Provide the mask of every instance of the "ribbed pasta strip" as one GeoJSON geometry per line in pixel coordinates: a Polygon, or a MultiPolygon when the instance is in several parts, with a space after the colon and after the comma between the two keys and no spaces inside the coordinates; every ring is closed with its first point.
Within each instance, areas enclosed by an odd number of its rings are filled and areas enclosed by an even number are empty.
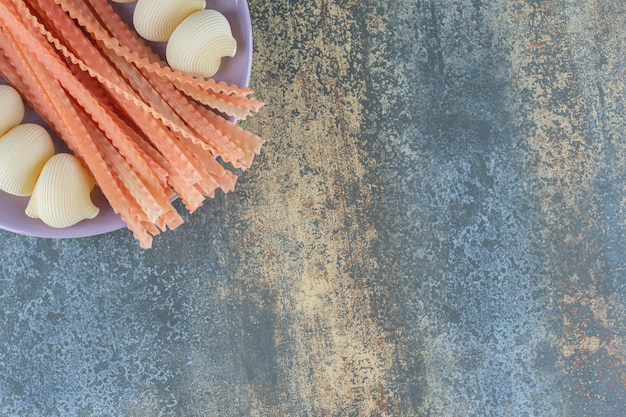
{"type": "Polygon", "coordinates": [[[139,67],[147,69],[172,81],[178,81],[201,89],[228,94],[235,94],[239,96],[245,96],[253,93],[251,89],[228,85],[224,82],[217,82],[211,79],[204,79],[171,69],[131,31],[110,6],[106,0],[53,0],[58,4],[74,19],[98,40],[103,42],[103,44],[139,67]],[[104,31],[97,21],[85,13],[85,1],[90,4],[97,12],[99,18],[111,30],[113,37],[104,31]],[[127,44],[121,44],[119,40],[123,40],[127,44]]]}

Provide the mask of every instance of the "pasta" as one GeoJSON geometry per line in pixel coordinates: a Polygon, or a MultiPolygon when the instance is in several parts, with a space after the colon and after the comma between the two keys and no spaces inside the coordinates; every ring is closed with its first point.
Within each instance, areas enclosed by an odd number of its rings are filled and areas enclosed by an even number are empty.
{"type": "Polygon", "coordinates": [[[138,0],[133,15],[133,22],[135,29],[139,35],[145,39],[156,42],[167,42],[178,25],[190,15],[205,8],[205,0],[138,0]]]}
{"type": "Polygon", "coordinates": [[[20,124],[24,118],[25,112],[24,104],[18,92],[10,86],[6,85],[0,85],[0,136],[5,134],[10,129],[20,124]]]}
{"type": "MultiPolygon", "coordinates": [[[[185,93],[207,92],[206,101],[212,102],[217,110],[245,116],[260,109],[263,104],[250,96],[252,90],[173,70],[157,57],[135,32],[131,31],[113,10],[108,0],[0,0],[0,71],[33,107],[50,127],[55,130],[90,173],[115,213],[125,222],[142,248],[152,247],[152,237],[166,230],[178,227],[184,221],[169,200],[176,194],[191,213],[201,206],[206,197],[213,197],[218,189],[227,192],[233,189],[237,176],[214,158],[243,170],[251,165],[252,159],[260,150],[262,140],[197,102],[185,93]],[[185,92],[176,88],[179,83],[185,86],[185,92]]],[[[38,181],[29,212],[57,228],[95,214],[92,206],[82,204],[85,200],[67,198],[66,207],[82,207],[76,216],[53,216],[46,207],[61,207],[61,203],[46,203],[38,181]]],[[[41,183],[46,184],[47,174],[42,176],[41,183]]]]}
{"type": "Polygon", "coordinates": [[[13,128],[0,138],[0,190],[18,196],[28,196],[32,194],[37,178],[45,163],[55,152],[51,136],[42,126],[26,122],[13,128]]]}
{"type": "Polygon", "coordinates": [[[172,68],[198,76],[205,77],[211,77],[218,71],[223,57],[233,57],[237,49],[237,43],[232,34],[230,26],[225,16],[218,11],[205,9],[192,14],[183,21],[174,31],[166,47],[166,58],[168,63],[172,68]]]}
{"type": "Polygon", "coordinates": [[[26,208],[26,214],[32,218],[39,218],[50,227],[59,228],[69,227],[85,219],[92,219],[96,217],[100,210],[91,202],[90,194],[95,185],[95,181],[77,158],[69,153],[58,153],[47,161],[37,181],[32,195],[26,208]]]}

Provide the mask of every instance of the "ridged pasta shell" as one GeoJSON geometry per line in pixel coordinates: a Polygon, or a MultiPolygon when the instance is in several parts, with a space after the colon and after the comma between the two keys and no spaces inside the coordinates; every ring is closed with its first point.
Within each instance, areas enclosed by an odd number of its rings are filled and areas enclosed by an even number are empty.
{"type": "Polygon", "coordinates": [[[23,101],[19,93],[13,88],[7,85],[0,85],[0,136],[3,135],[12,128],[20,124],[25,116],[25,109],[23,101]]]}
{"type": "Polygon", "coordinates": [[[170,67],[198,76],[211,77],[218,71],[222,58],[226,56],[233,57],[237,49],[237,43],[232,34],[229,22],[224,15],[217,11],[208,9],[196,12],[185,19],[176,29],[171,36],[166,48],[166,58],[170,67]]]}
{"type": "Polygon", "coordinates": [[[30,123],[18,125],[10,130],[0,138],[0,189],[10,194],[21,196],[27,196],[32,194],[37,178],[46,162],[54,153],[54,145],[49,134],[42,126],[30,123]]]}
{"type": "Polygon", "coordinates": [[[38,179],[33,193],[26,209],[26,214],[32,218],[39,218],[50,227],[63,228],[71,226],[85,219],[92,219],[96,217],[100,209],[91,202],[90,194],[95,184],[92,177],[75,156],[65,153],[59,153],[50,158],[45,165],[38,179]]]}
{"type": "Polygon", "coordinates": [[[206,6],[205,0],[138,0],[133,15],[133,22],[135,29],[139,35],[145,39],[156,42],[167,42],[177,26],[193,13],[204,9],[206,6]]]}

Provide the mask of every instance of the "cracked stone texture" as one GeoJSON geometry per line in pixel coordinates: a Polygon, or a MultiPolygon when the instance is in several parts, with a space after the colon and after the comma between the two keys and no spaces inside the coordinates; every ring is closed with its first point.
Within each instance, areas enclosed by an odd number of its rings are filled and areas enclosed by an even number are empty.
{"type": "Polygon", "coordinates": [[[235,193],[218,196],[186,219],[186,225],[158,237],[152,250],[142,252],[127,231],[76,240],[43,240],[0,232],[0,416],[622,416],[626,407],[626,294],[625,279],[626,139],[625,135],[626,5],[623,1],[519,0],[383,0],[311,1],[250,1],[255,47],[251,86],[268,106],[241,125],[268,140],[255,165],[241,176],[235,193]]]}

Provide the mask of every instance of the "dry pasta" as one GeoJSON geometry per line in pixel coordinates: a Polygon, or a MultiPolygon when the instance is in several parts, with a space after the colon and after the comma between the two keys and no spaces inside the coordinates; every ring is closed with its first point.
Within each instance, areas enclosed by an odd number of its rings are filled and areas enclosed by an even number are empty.
{"type": "Polygon", "coordinates": [[[50,227],[59,228],[69,227],[85,219],[94,219],[100,211],[91,201],[90,194],[95,185],[95,181],[75,156],[65,153],[59,153],[50,158],[46,163],[36,183],[35,188],[26,209],[26,214],[30,217],[40,219],[50,227]]]}

